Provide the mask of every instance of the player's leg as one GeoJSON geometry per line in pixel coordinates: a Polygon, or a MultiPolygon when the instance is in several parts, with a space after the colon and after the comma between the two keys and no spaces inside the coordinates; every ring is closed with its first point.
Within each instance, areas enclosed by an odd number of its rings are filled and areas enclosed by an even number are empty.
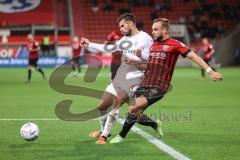
{"type": "Polygon", "coordinates": [[[94,138],[99,137],[103,130],[106,122],[110,106],[114,103],[113,102],[116,98],[117,93],[116,92],[112,84],[110,84],[106,89],[106,91],[102,96],[101,100],[97,107],[99,111],[99,118],[101,129],[100,131],[95,131],[90,133],[89,136],[94,138]]]}
{"type": "MultiPolygon", "coordinates": [[[[201,75],[200,80],[204,80],[205,78],[205,70],[201,69],[201,75]]],[[[209,62],[211,61],[204,60],[209,66],[209,62]]]]}
{"type": "Polygon", "coordinates": [[[41,74],[43,79],[45,79],[45,73],[44,72],[38,64],[38,59],[35,59],[34,62],[33,66],[35,67],[37,71],[41,74]]]}
{"type": "Polygon", "coordinates": [[[148,104],[147,99],[145,97],[141,96],[135,99],[135,102],[133,106],[129,106],[129,112],[127,117],[123,125],[122,129],[119,134],[110,141],[110,143],[119,143],[123,141],[127,134],[135,123],[136,123],[138,119],[138,115],[140,114],[141,110],[141,108],[146,107],[148,104]]]}
{"type": "Polygon", "coordinates": [[[75,64],[73,60],[73,58],[70,63],[71,63],[72,71],[75,71],[75,64]]]}
{"type": "Polygon", "coordinates": [[[81,58],[79,56],[78,59],[77,64],[78,74],[80,74],[81,70],[81,58]]]}
{"type": "Polygon", "coordinates": [[[205,72],[202,68],[201,71],[201,75],[200,79],[203,80],[205,77],[205,72]]]}
{"type": "Polygon", "coordinates": [[[164,95],[165,94],[162,94],[159,88],[151,88],[139,87],[135,94],[137,97],[134,101],[129,108],[129,111],[128,116],[125,121],[123,127],[118,136],[117,136],[109,142],[112,143],[117,143],[121,142],[125,138],[127,134],[130,130],[133,125],[137,122],[142,125],[152,127],[157,133],[159,137],[162,137],[163,135],[161,128],[161,122],[159,121],[155,121],[150,118],[146,115],[143,114],[143,112],[147,107],[156,102],[160,100],[164,95]]]}
{"type": "Polygon", "coordinates": [[[106,144],[107,138],[109,134],[110,136],[111,131],[117,120],[119,115],[120,109],[120,107],[125,103],[123,102],[127,102],[129,98],[127,93],[124,91],[122,90],[118,92],[118,95],[116,100],[114,100],[114,107],[108,114],[107,119],[105,124],[104,129],[101,135],[101,136],[96,143],[97,144],[106,144]]]}
{"type": "Polygon", "coordinates": [[[78,72],[77,70],[78,68],[77,61],[77,57],[73,57],[71,63],[73,74],[73,76],[77,76],[78,72]]]}
{"type": "Polygon", "coordinates": [[[135,99],[135,104],[129,107],[129,110],[128,117],[127,117],[122,129],[119,134],[122,138],[125,138],[127,134],[133,125],[137,122],[138,118],[142,113],[144,108],[148,106],[148,102],[146,98],[143,96],[141,96],[135,99]]]}
{"type": "MultiPolygon", "coordinates": [[[[25,83],[27,83],[31,82],[32,72],[32,66],[30,62],[29,62],[28,69],[28,73],[27,82],[25,83]]],[[[30,61],[32,60],[28,60],[30,61]]]]}

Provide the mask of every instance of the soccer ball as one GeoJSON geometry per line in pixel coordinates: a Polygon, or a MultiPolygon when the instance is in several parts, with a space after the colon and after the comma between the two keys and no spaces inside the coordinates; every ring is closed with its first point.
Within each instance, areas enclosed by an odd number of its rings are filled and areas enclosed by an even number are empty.
{"type": "Polygon", "coordinates": [[[39,128],[36,124],[32,123],[27,123],[23,125],[20,130],[21,137],[25,140],[30,141],[32,141],[38,138],[40,132],[39,128]]]}

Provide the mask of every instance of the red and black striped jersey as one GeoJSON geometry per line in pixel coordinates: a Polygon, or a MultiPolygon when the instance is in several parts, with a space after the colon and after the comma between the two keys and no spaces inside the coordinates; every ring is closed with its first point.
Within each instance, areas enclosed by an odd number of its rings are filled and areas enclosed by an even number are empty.
{"type": "Polygon", "coordinates": [[[150,50],[148,63],[147,68],[145,71],[144,77],[141,85],[143,86],[147,86],[151,87],[153,86],[160,87],[161,91],[164,93],[166,92],[170,85],[170,81],[171,81],[175,66],[176,63],[179,55],[182,55],[184,58],[191,50],[182,43],[172,38],[167,39],[160,42],[156,42],[151,46],[150,50]]]}
{"type": "Polygon", "coordinates": [[[203,60],[208,61],[210,61],[212,58],[213,54],[212,54],[214,51],[213,45],[209,43],[209,44],[204,45],[202,46],[203,54],[203,60]]]}
{"type": "Polygon", "coordinates": [[[77,42],[73,42],[72,45],[72,57],[75,57],[80,56],[81,50],[80,42],[78,40],[77,42]]]}
{"type": "MultiPolygon", "coordinates": [[[[112,33],[107,36],[107,41],[110,42],[114,43],[122,38],[123,36],[120,31],[113,31],[112,33]]],[[[112,59],[111,64],[114,64],[121,65],[121,63],[122,51],[117,51],[113,53],[112,54],[112,59]]]]}
{"type": "Polygon", "coordinates": [[[27,49],[29,52],[29,59],[34,59],[38,58],[38,51],[33,51],[39,48],[40,46],[39,42],[38,42],[34,40],[35,41],[29,41],[27,44],[27,49]]]}

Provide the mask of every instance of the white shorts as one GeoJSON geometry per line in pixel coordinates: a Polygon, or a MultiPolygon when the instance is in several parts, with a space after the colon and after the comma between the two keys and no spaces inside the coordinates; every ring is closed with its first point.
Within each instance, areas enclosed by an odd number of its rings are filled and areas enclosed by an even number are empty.
{"type": "Polygon", "coordinates": [[[108,85],[105,91],[106,91],[110,93],[115,96],[117,96],[117,92],[112,83],[108,85]]]}
{"type": "Polygon", "coordinates": [[[141,81],[141,78],[133,78],[135,79],[130,79],[126,81],[127,80],[123,81],[119,80],[121,82],[115,82],[115,81],[107,86],[106,90],[104,90],[110,93],[115,96],[117,96],[117,93],[122,90],[126,92],[129,98],[129,99],[133,98],[135,92],[139,86],[141,81]]]}

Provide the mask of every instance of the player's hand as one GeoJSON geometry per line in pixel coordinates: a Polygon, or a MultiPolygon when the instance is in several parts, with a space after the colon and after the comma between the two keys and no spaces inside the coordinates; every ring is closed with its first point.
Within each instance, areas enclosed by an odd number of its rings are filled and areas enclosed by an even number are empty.
{"type": "Polygon", "coordinates": [[[212,71],[209,72],[209,75],[211,79],[215,81],[218,80],[223,80],[223,77],[221,73],[217,72],[216,72],[212,70],[212,71]]]}
{"type": "Polygon", "coordinates": [[[139,49],[138,48],[135,52],[135,55],[139,57],[141,57],[142,53],[143,52],[139,49]]]}
{"type": "Polygon", "coordinates": [[[81,38],[80,45],[82,47],[88,47],[90,42],[87,38],[81,38]]]}

